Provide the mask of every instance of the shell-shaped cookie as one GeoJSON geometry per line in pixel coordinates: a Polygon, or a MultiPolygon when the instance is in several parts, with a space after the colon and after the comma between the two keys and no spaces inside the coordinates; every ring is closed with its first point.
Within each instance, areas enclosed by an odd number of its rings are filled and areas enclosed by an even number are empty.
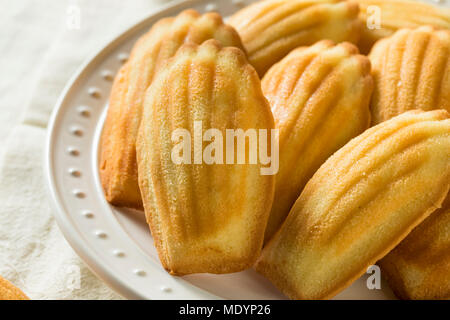
{"type": "Polygon", "coordinates": [[[238,31],[247,50],[250,63],[252,64],[261,76],[275,63],[279,61],[292,50],[300,46],[312,44],[320,40],[329,39],[338,42],[345,41],[356,42],[359,37],[361,26],[358,16],[359,9],[356,3],[338,0],[263,0],[255,3],[237,12],[228,22],[238,31]]]}
{"type": "Polygon", "coordinates": [[[350,43],[343,43],[336,45],[331,41],[323,40],[310,47],[301,47],[292,52],[268,71],[262,81],[263,92],[271,105],[276,127],[280,130],[279,134],[280,162],[276,183],[274,202],[266,231],[266,241],[278,230],[303,188],[314,173],[326,159],[351,139],[369,127],[370,121],[369,103],[372,91],[373,83],[370,73],[370,63],[367,57],[358,54],[358,49],[350,43]]]}
{"type": "Polygon", "coordinates": [[[374,43],[383,38],[390,36],[398,30],[402,28],[416,28],[425,25],[430,25],[442,29],[450,29],[450,9],[436,6],[418,1],[398,0],[353,0],[359,3],[360,9],[360,18],[363,24],[363,28],[358,46],[363,54],[369,53],[374,43]]]}
{"type": "Polygon", "coordinates": [[[444,201],[450,186],[450,114],[444,110],[424,112],[415,109],[371,128],[349,142],[326,161],[310,180],[299,197],[281,228],[266,246],[256,266],[257,270],[269,279],[288,296],[295,299],[319,299],[330,298],[349,285],[391,250],[444,201]]]}
{"type": "Polygon", "coordinates": [[[411,109],[421,109],[427,111],[437,109],[445,109],[450,111],[450,30],[437,30],[429,26],[424,26],[416,29],[404,29],[400,30],[390,37],[379,41],[372,50],[370,56],[375,84],[373,98],[371,103],[372,123],[376,124],[411,109]]]}
{"type": "Polygon", "coordinates": [[[16,287],[8,281],[0,276],[0,300],[29,300],[29,299],[20,289],[16,287]]]}
{"type": "Polygon", "coordinates": [[[202,15],[193,10],[186,10],[174,18],[166,18],[161,20],[152,27],[150,31],[141,37],[134,46],[129,60],[121,69],[115,79],[111,92],[107,117],[101,139],[100,170],[101,179],[107,200],[113,205],[137,208],[143,208],[137,179],[136,152],[136,137],[140,123],[143,98],[156,73],[167,60],[174,55],[179,47],[186,42],[192,42],[200,44],[206,40],[215,38],[226,46],[235,46],[243,48],[239,35],[233,28],[225,24],[217,13],[209,13],[202,15]]]}
{"type": "Polygon", "coordinates": [[[382,268],[382,274],[388,281],[390,286],[399,298],[406,299],[431,300],[450,300],[450,197],[449,195],[441,208],[434,212],[422,223],[417,227],[392,251],[378,263],[382,268]]]}
{"type": "Polygon", "coordinates": [[[184,45],[161,73],[157,77],[149,89],[144,105],[143,116],[137,143],[137,152],[139,180],[146,215],[162,265],[172,274],[186,274],[202,272],[213,273],[224,273],[240,271],[251,266],[259,255],[274,192],[274,175],[261,175],[262,162],[238,164],[237,160],[229,162],[228,157],[240,156],[238,152],[229,154],[227,130],[272,130],[274,123],[269,105],[262,92],[259,78],[255,70],[247,61],[243,52],[236,48],[222,48],[216,40],[210,40],[199,46],[192,44],[184,45]],[[209,144],[206,140],[218,142],[214,152],[208,153],[209,144]],[[218,155],[215,160],[207,158],[208,154],[218,155]],[[179,149],[180,143],[189,145],[179,149]],[[202,132],[204,138],[202,155],[202,132]],[[174,157],[182,156],[183,161],[174,157]],[[213,136],[211,130],[216,132],[213,136]]]}

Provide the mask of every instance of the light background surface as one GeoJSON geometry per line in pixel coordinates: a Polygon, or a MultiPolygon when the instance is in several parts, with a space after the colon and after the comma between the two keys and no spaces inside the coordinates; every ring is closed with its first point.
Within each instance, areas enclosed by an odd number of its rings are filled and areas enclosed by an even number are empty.
{"type": "MultiPolygon", "coordinates": [[[[16,1],[0,0],[0,139],[1,143],[0,156],[0,274],[22,288],[33,299],[115,299],[120,297],[109,289],[88,270],[67,243],[56,225],[48,204],[42,171],[43,155],[47,121],[58,96],[66,83],[82,62],[106,44],[123,30],[147,16],[161,5],[170,2],[166,0],[132,0],[128,1],[114,0],[20,0],[16,1]],[[80,8],[80,29],[70,27],[74,8],[80,8]],[[80,275],[81,283],[74,280],[80,275]]],[[[427,2],[449,5],[448,1],[431,1],[427,2]]]]}

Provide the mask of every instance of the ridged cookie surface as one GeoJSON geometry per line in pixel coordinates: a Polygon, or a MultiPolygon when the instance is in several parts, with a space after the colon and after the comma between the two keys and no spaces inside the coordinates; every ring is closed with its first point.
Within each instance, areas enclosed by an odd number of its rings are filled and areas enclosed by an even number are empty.
{"type": "Polygon", "coordinates": [[[248,52],[249,60],[261,77],[274,64],[280,60],[292,50],[300,46],[313,44],[319,40],[328,39],[338,42],[345,41],[356,42],[359,38],[361,24],[358,18],[358,7],[356,3],[338,0],[263,0],[255,3],[239,11],[230,18],[229,22],[239,33],[248,52]]]}
{"type": "Polygon", "coordinates": [[[450,9],[440,6],[436,6],[418,1],[398,0],[353,0],[359,3],[360,7],[360,18],[363,24],[361,38],[358,45],[363,53],[368,53],[375,42],[381,39],[392,35],[393,33],[402,28],[415,28],[425,25],[429,25],[443,29],[450,29],[450,9]]]}
{"type": "Polygon", "coordinates": [[[292,52],[268,71],[262,81],[263,92],[271,105],[276,126],[280,131],[280,167],[277,175],[274,201],[266,232],[266,240],[270,238],[281,225],[303,188],[314,173],[326,159],[351,139],[369,127],[370,121],[369,103],[373,85],[368,58],[358,54],[358,49],[350,43],[343,43],[336,45],[331,41],[323,40],[310,47],[301,47],[292,52]]]}
{"type": "MultiPolygon", "coordinates": [[[[189,44],[184,45],[161,73],[156,78],[149,90],[145,102],[142,122],[137,143],[137,152],[139,179],[146,214],[162,264],[172,274],[186,274],[202,272],[213,273],[224,273],[240,271],[253,265],[260,252],[274,191],[274,175],[261,175],[261,163],[252,164],[248,161],[243,164],[229,164],[223,160],[228,154],[225,150],[225,143],[214,152],[224,149],[223,156],[212,163],[205,159],[195,160],[199,153],[195,151],[195,128],[201,125],[204,135],[208,129],[217,129],[225,139],[227,129],[274,129],[274,123],[268,102],[262,94],[260,81],[255,70],[247,61],[244,53],[236,48],[222,48],[216,40],[209,40],[200,46],[189,44]],[[191,134],[182,140],[191,143],[192,149],[186,152],[176,151],[175,155],[187,156],[190,161],[178,164],[172,159],[174,147],[181,142],[180,137],[173,138],[174,131],[184,129],[191,134]]],[[[204,142],[204,156],[209,142],[204,142]]]]}
{"type": "Polygon", "coordinates": [[[448,196],[441,209],[434,212],[422,223],[417,227],[392,251],[378,263],[382,268],[382,275],[387,278],[390,286],[399,298],[405,299],[432,300],[450,299],[450,196],[448,196]]]}
{"type": "Polygon", "coordinates": [[[0,276],[0,300],[29,300],[29,299],[20,289],[16,287],[8,281],[0,276]]]}
{"type": "Polygon", "coordinates": [[[425,112],[414,110],[398,116],[369,129],[348,143],[326,161],[307,184],[281,228],[266,246],[255,268],[270,280],[289,297],[295,299],[319,299],[330,298],[348,286],[365,272],[368,267],[383,257],[399,243],[415,227],[442,204],[449,190],[450,184],[450,115],[444,110],[425,112]]]}
{"type": "Polygon", "coordinates": [[[226,46],[235,46],[243,48],[240,38],[233,28],[224,24],[221,17],[216,13],[209,13],[202,15],[193,10],[186,10],[174,18],[166,18],[161,20],[152,27],[150,31],[140,38],[133,48],[129,60],[121,69],[115,79],[110,97],[108,112],[101,140],[100,169],[100,176],[107,200],[113,205],[137,208],[143,208],[137,179],[136,152],[136,137],[141,119],[142,105],[145,93],[157,72],[168,58],[172,57],[183,43],[192,42],[200,44],[206,40],[214,38],[221,42],[226,46]]]}
{"type": "Polygon", "coordinates": [[[421,109],[426,111],[436,109],[445,109],[450,111],[450,30],[437,30],[429,26],[425,26],[415,29],[404,29],[400,30],[390,37],[379,41],[372,50],[369,57],[372,63],[373,75],[375,83],[373,98],[371,103],[372,119],[373,124],[379,123],[411,109],[421,109]]]}

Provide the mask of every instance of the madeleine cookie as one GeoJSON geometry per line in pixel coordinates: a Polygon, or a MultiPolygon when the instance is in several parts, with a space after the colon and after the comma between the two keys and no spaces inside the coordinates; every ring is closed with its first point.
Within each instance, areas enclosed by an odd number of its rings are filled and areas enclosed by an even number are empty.
{"type": "Polygon", "coordinates": [[[425,26],[415,29],[404,29],[400,30],[390,37],[379,41],[372,50],[369,57],[371,61],[375,86],[371,107],[373,124],[379,123],[406,111],[413,109],[421,109],[426,111],[436,109],[445,109],[450,111],[450,30],[437,30],[429,26],[425,26]]]}
{"type": "Polygon", "coordinates": [[[253,67],[248,63],[244,53],[237,48],[222,48],[219,42],[210,40],[201,45],[189,44],[184,45],[166,67],[160,72],[150,88],[145,99],[142,121],[137,142],[137,153],[139,180],[146,215],[161,262],[168,272],[179,275],[202,272],[213,273],[225,273],[241,271],[252,266],[260,253],[269,212],[272,203],[274,187],[274,176],[261,174],[264,165],[259,162],[253,164],[247,161],[242,164],[235,164],[228,158],[240,157],[239,153],[235,155],[236,148],[228,148],[228,138],[226,144],[221,138],[228,136],[228,130],[262,129],[269,131],[275,127],[269,105],[262,93],[259,78],[253,67]],[[211,147],[210,142],[198,142],[203,137],[209,141],[214,141],[215,147],[211,147]]]}
{"type": "Polygon", "coordinates": [[[229,22],[239,33],[248,52],[249,60],[261,77],[274,64],[280,60],[292,50],[300,46],[309,45],[323,39],[329,39],[337,42],[346,41],[355,42],[359,39],[361,24],[358,18],[359,9],[356,3],[338,0],[263,0],[255,3],[239,11],[230,18],[229,22]]]}
{"type": "Polygon", "coordinates": [[[400,244],[378,263],[382,268],[382,273],[387,279],[390,286],[399,298],[405,299],[432,300],[437,300],[450,299],[450,196],[448,196],[441,208],[434,212],[422,223],[411,232],[400,244]]]}
{"type": "Polygon", "coordinates": [[[243,48],[240,38],[233,28],[224,24],[221,17],[216,13],[209,13],[202,15],[193,10],[186,10],[174,18],[166,18],[161,20],[152,27],[150,31],[140,38],[133,48],[129,60],[121,69],[115,79],[111,93],[107,116],[101,140],[100,167],[100,176],[107,200],[113,205],[136,208],[142,208],[142,202],[138,185],[136,158],[136,138],[141,119],[142,105],[145,93],[157,72],[168,58],[172,57],[183,43],[192,42],[200,44],[204,41],[213,38],[218,40],[226,46],[235,46],[243,48]]]}
{"type": "Polygon", "coordinates": [[[381,39],[392,35],[393,33],[402,28],[415,28],[424,25],[430,25],[437,28],[450,29],[450,9],[431,5],[419,1],[397,0],[353,0],[359,3],[360,7],[360,18],[363,24],[361,38],[358,44],[362,53],[368,53],[375,42],[381,39]]]}
{"type": "Polygon", "coordinates": [[[351,139],[369,127],[370,121],[369,103],[372,91],[373,82],[370,73],[370,63],[367,57],[358,54],[358,49],[350,43],[343,43],[336,45],[331,41],[323,40],[310,47],[301,47],[292,52],[268,71],[262,81],[263,92],[271,105],[276,127],[280,130],[280,167],[277,175],[274,201],[266,232],[266,242],[278,230],[303,188],[314,173],[326,159],[351,139]]]}
{"type": "Polygon", "coordinates": [[[16,287],[8,281],[0,276],[0,300],[29,300],[29,299],[20,289],[16,287]]]}
{"type": "Polygon", "coordinates": [[[367,268],[382,258],[407,236],[409,232],[441,205],[450,189],[450,114],[443,110],[424,112],[414,110],[398,116],[369,129],[349,142],[326,161],[307,184],[281,228],[266,246],[256,265],[256,269],[270,280],[289,297],[295,299],[321,299],[330,298],[348,286],[365,272],[367,268]]]}

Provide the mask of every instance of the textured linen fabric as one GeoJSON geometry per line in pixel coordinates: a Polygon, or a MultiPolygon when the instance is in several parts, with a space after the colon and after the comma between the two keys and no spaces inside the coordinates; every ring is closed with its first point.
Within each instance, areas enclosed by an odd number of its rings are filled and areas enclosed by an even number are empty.
{"type": "Polygon", "coordinates": [[[66,83],[82,63],[122,31],[144,18],[167,1],[149,0],[122,1],[118,0],[43,0],[26,0],[16,1],[0,0],[0,71],[0,138],[3,142],[0,154],[0,274],[20,288],[32,299],[121,299],[88,269],[65,240],[54,219],[48,202],[43,174],[44,146],[47,122],[57,99],[66,83]]]}

